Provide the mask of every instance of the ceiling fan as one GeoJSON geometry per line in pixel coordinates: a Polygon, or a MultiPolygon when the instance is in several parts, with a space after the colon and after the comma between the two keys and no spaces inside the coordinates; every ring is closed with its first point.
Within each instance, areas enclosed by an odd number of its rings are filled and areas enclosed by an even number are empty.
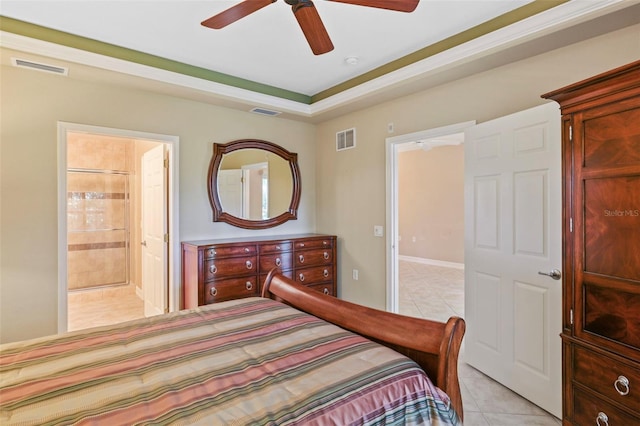
{"type": "MultiPolygon", "coordinates": [[[[297,20],[314,54],[319,55],[332,51],[334,47],[314,4],[311,0],[285,0],[292,8],[293,13],[297,20]]],[[[214,29],[220,29],[254,12],[275,2],[277,0],[244,0],[244,1],[202,22],[203,26],[214,29]]],[[[356,5],[404,12],[413,12],[420,0],[327,0],[356,5]]]]}

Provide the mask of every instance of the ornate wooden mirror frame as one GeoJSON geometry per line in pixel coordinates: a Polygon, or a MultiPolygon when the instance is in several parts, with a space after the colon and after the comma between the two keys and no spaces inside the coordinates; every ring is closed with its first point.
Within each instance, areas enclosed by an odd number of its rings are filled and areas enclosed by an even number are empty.
{"type": "Polygon", "coordinates": [[[274,143],[262,140],[252,139],[242,139],[223,144],[214,143],[212,158],[209,167],[207,180],[209,200],[213,211],[213,222],[225,222],[231,225],[247,229],[263,229],[273,227],[284,223],[290,220],[296,220],[301,195],[300,174],[297,158],[297,153],[292,153],[274,143]],[[270,218],[261,220],[252,220],[238,217],[224,211],[218,190],[218,176],[224,155],[243,149],[254,149],[263,150],[275,154],[288,162],[290,168],[292,181],[292,189],[291,200],[287,211],[270,218]]]}

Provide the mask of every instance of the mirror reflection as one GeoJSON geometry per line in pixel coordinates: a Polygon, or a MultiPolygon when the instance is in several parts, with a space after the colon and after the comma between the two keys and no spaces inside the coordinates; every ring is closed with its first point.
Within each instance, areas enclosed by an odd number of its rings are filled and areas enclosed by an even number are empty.
{"type": "Polygon", "coordinates": [[[236,217],[251,220],[265,220],[278,216],[288,210],[293,189],[293,181],[288,161],[277,155],[261,149],[243,149],[223,155],[218,172],[217,189],[223,211],[236,217]]]}

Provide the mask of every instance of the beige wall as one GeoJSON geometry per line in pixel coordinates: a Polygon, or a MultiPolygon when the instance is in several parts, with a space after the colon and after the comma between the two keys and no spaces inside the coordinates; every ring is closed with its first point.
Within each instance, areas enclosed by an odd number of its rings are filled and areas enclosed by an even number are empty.
{"type": "Polygon", "coordinates": [[[399,255],[456,263],[464,263],[464,146],[439,146],[428,151],[420,149],[402,152],[398,154],[398,207],[399,255]]]}
{"type": "Polygon", "coordinates": [[[481,122],[541,104],[540,94],[638,59],[640,48],[640,24],[623,30],[395,100],[339,117],[315,126],[298,122],[259,116],[185,100],[102,84],[90,84],[27,70],[3,67],[0,85],[0,163],[1,207],[0,284],[0,341],[4,342],[57,332],[57,220],[56,121],[63,121],[180,136],[180,238],[184,240],[257,234],[266,235],[313,231],[332,233],[339,236],[339,294],[345,299],[380,308],[385,308],[385,239],[373,237],[373,226],[386,224],[385,187],[385,141],[388,122],[395,123],[395,136],[470,120],[481,122]],[[274,229],[255,232],[234,228],[222,223],[212,223],[205,180],[213,142],[226,142],[242,138],[255,138],[273,141],[298,154],[302,178],[302,196],[299,219],[274,229]],[[335,132],[353,127],[357,128],[357,148],[339,152],[335,151],[335,132]],[[360,272],[359,281],[352,281],[351,272],[356,267],[360,272]]]}
{"type": "Polygon", "coordinates": [[[317,177],[318,231],[336,233],[339,238],[339,293],[343,298],[379,308],[386,307],[386,239],[373,236],[373,226],[386,224],[385,187],[386,183],[385,138],[472,120],[482,122],[532,107],[546,102],[539,95],[638,59],[640,50],[640,24],[590,40],[553,51],[392,101],[342,116],[319,125],[317,135],[318,162],[317,177]],[[357,129],[357,148],[339,152],[335,151],[335,132],[353,127],[357,129]],[[352,280],[352,269],[359,269],[359,281],[352,280]],[[394,122],[395,134],[387,134],[387,125],[394,122]]]}
{"type": "Polygon", "coordinates": [[[5,342],[56,333],[58,316],[57,160],[57,122],[61,121],[179,136],[179,227],[181,240],[250,235],[288,234],[315,231],[315,127],[309,124],[232,110],[186,100],[103,84],[89,83],[30,70],[2,67],[0,83],[0,162],[1,207],[0,218],[1,245],[0,250],[0,341],[5,342]],[[242,138],[260,138],[277,143],[292,152],[297,152],[302,176],[302,196],[298,219],[276,228],[254,232],[211,221],[212,215],[207,195],[206,178],[213,142],[226,142],[242,138]]]}

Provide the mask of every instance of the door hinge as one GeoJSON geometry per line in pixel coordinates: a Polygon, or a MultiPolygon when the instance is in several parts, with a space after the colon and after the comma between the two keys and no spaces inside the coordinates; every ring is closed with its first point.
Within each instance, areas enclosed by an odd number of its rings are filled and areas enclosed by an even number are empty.
{"type": "Polygon", "coordinates": [[[573,325],[574,323],[574,318],[573,309],[570,309],[570,325],[573,325]]]}
{"type": "Polygon", "coordinates": [[[573,222],[572,218],[570,218],[569,223],[570,226],[569,226],[571,234],[573,231],[573,222]]]}
{"type": "Polygon", "coordinates": [[[167,242],[168,244],[169,240],[169,235],[170,234],[166,233],[164,235],[164,242],[167,242]]]}
{"type": "Polygon", "coordinates": [[[164,168],[167,168],[168,170],[169,165],[169,161],[168,159],[164,159],[163,165],[164,163],[164,168]]]}
{"type": "Polygon", "coordinates": [[[570,125],[569,128],[569,140],[571,141],[573,140],[573,136],[572,125],[570,125]]]}

